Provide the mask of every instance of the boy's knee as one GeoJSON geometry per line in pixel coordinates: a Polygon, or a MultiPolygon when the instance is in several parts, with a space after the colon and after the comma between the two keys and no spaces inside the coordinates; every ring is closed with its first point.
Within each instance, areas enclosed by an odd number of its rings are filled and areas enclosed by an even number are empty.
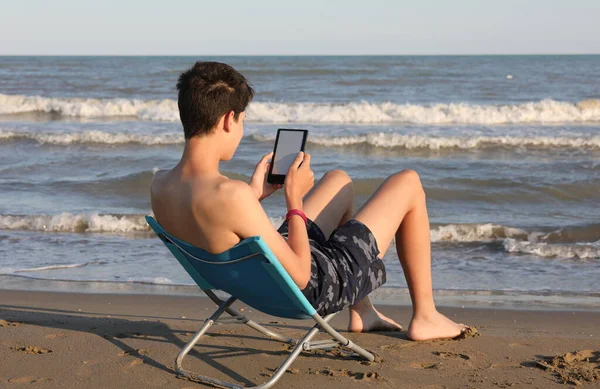
{"type": "Polygon", "coordinates": [[[415,191],[417,195],[421,196],[425,196],[425,194],[419,175],[416,171],[410,169],[406,169],[396,173],[389,177],[389,180],[392,180],[395,184],[400,186],[407,187],[415,191]]]}
{"type": "Polygon", "coordinates": [[[334,169],[336,170],[331,170],[326,173],[323,178],[326,178],[330,180],[334,180],[339,181],[339,182],[344,184],[351,183],[352,181],[349,175],[344,171],[340,169],[334,169]]]}

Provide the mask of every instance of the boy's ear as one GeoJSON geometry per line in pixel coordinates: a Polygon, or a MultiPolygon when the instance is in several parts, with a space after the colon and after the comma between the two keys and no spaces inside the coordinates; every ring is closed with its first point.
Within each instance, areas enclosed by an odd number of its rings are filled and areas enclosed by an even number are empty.
{"type": "Polygon", "coordinates": [[[234,118],[235,114],[234,111],[230,111],[224,115],[223,122],[223,128],[226,132],[230,132],[234,122],[234,118]]]}

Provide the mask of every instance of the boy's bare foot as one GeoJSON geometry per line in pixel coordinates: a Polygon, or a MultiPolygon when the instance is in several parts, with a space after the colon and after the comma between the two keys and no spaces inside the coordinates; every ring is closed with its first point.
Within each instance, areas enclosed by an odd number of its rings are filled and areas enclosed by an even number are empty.
{"type": "Polygon", "coordinates": [[[468,327],[463,324],[457,324],[440,313],[435,310],[433,313],[425,315],[413,316],[407,332],[407,337],[414,341],[420,341],[444,338],[453,338],[461,334],[468,327]]]}
{"type": "Polygon", "coordinates": [[[359,332],[382,331],[402,331],[402,326],[379,312],[371,305],[370,309],[360,312],[357,310],[350,308],[350,318],[348,328],[348,332],[359,332]]]}

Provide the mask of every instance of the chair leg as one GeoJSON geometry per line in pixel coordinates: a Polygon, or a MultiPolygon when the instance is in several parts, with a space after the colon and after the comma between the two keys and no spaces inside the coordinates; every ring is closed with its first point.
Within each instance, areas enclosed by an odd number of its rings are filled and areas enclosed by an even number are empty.
{"type": "MultiPolygon", "coordinates": [[[[321,348],[325,349],[332,348],[340,344],[358,354],[365,359],[369,361],[374,361],[374,355],[361,347],[355,344],[334,330],[328,323],[335,314],[328,315],[324,318],[317,314],[312,317],[316,322],[320,324],[322,329],[335,339],[330,341],[306,342],[303,345],[305,351],[309,351],[313,349],[321,348]]],[[[238,311],[233,309],[228,306],[225,311],[233,317],[237,318],[245,324],[256,330],[264,335],[285,343],[296,344],[300,344],[301,341],[276,333],[249,319],[238,311]]],[[[217,305],[223,304],[223,300],[219,299],[211,290],[203,290],[206,295],[217,305]]]]}
{"type": "MultiPolygon", "coordinates": [[[[177,373],[185,377],[190,378],[197,375],[191,372],[186,370],[181,366],[184,358],[199,340],[213,324],[225,311],[232,303],[236,301],[236,297],[230,297],[229,299],[221,303],[218,309],[208,318],[200,329],[182,349],[176,359],[175,364],[177,373]]],[[[198,376],[202,381],[210,384],[219,385],[220,381],[209,378],[211,377],[198,376]]],[[[226,386],[223,387],[234,388],[231,386],[226,386]]]]}
{"type": "Polygon", "coordinates": [[[331,319],[331,314],[323,318],[318,314],[316,312],[313,316],[313,318],[322,329],[330,335],[338,342],[343,346],[355,352],[365,359],[372,362],[376,359],[373,354],[367,351],[340,334],[327,323],[331,319]]]}
{"type": "Polygon", "coordinates": [[[315,324],[304,337],[300,340],[291,353],[268,381],[261,385],[257,386],[253,388],[245,388],[248,389],[267,389],[274,385],[279,379],[287,370],[298,356],[304,349],[304,345],[311,342],[310,341],[319,331],[319,325],[315,324]]]}
{"type": "MultiPolygon", "coordinates": [[[[268,329],[261,325],[249,319],[245,316],[233,308],[227,307],[225,311],[226,312],[233,317],[257,331],[266,336],[284,343],[297,344],[299,340],[292,338],[277,333],[268,329]]],[[[204,290],[204,292],[215,304],[220,305],[224,302],[219,298],[210,290],[204,290]]]]}
{"type": "Polygon", "coordinates": [[[318,349],[331,349],[335,348],[340,347],[340,345],[338,341],[331,339],[325,339],[327,340],[322,340],[312,341],[308,343],[305,343],[303,349],[306,351],[310,351],[318,349]]]}
{"type": "Polygon", "coordinates": [[[176,361],[176,369],[179,374],[190,380],[228,389],[268,389],[276,383],[303,350],[305,344],[309,344],[311,339],[317,334],[322,327],[322,323],[326,324],[336,314],[331,314],[322,319],[319,315],[321,323],[317,322],[297,344],[290,354],[269,380],[260,385],[252,387],[246,387],[232,383],[194,373],[190,371],[184,370],[181,366],[182,359],[197,342],[199,339],[214,322],[226,309],[230,305],[236,300],[231,296],[227,301],[220,305],[219,309],[210,317],[198,332],[179,354],[176,361]]]}

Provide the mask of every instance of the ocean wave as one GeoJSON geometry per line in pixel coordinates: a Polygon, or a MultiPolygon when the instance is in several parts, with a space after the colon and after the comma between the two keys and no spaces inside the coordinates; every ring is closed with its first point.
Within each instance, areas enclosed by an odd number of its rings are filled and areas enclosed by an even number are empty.
{"type": "MultiPolygon", "coordinates": [[[[177,285],[174,281],[166,277],[137,277],[135,278],[131,277],[126,280],[126,282],[145,284],[164,285],[177,285]]],[[[122,282],[124,281],[120,281],[118,282],[122,282]]]]}
{"type": "MultiPolygon", "coordinates": [[[[544,229],[529,231],[522,229],[490,223],[480,224],[433,224],[430,233],[432,242],[486,242],[502,240],[509,238],[534,243],[585,243],[600,240],[600,224],[567,227],[556,230],[543,231],[544,229]]],[[[127,214],[71,213],[66,212],[54,215],[0,215],[0,230],[23,230],[57,232],[125,232],[150,231],[143,214],[127,214]]],[[[283,221],[283,216],[269,216],[273,226],[278,227],[283,221]]]]}
{"type": "MultiPolygon", "coordinates": [[[[378,132],[367,134],[343,136],[324,136],[316,135],[308,137],[308,143],[325,147],[348,147],[364,145],[375,148],[417,150],[444,150],[459,149],[466,150],[502,148],[551,149],[600,149],[600,136],[573,137],[549,136],[466,136],[462,137],[454,136],[449,137],[435,136],[411,135],[378,132]]],[[[31,132],[0,129],[0,141],[30,140],[42,144],[60,145],[87,144],[123,145],[134,144],[152,146],[184,144],[183,134],[177,133],[170,133],[158,135],[149,135],[93,130],[74,133],[52,132],[31,132]]],[[[273,142],[275,137],[270,135],[252,134],[246,138],[260,142],[273,142]]]]}
{"type": "MultiPolygon", "coordinates": [[[[344,104],[253,102],[248,107],[248,121],[271,123],[318,123],[361,124],[394,123],[427,124],[481,124],[485,125],[539,123],[583,123],[600,121],[600,100],[585,100],[575,103],[550,100],[506,105],[488,105],[461,103],[417,104],[400,104],[389,102],[380,103],[362,102],[349,102],[344,104]]],[[[70,117],[97,118],[108,117],[131,117],[143,120],[177,122],[179,118],[177,102],[171,99],[155,100],[120,99],[48,98],[50,97],[0,94],[0,115],[5,115],[36,112],[55,114],[70,117]]]]}
{"type": "MultiPolygon", "coordinates": [[[[575,137],[529,136],[469,136],[461,137],[455,136],[449,137],[414,135],[408,135],[396,133],[386,133],[380,132],[376,133],[346,136],[311,136],[307,138],[307,143],[328,147],[343,147],[359,145],[366,145],[371,147],[388,149],[397,148],[412,150],[423,149],[427,150],[460,149],[464,150],[505,147],[510,148],[551,148],[596,149],[600,148],[600,136],[575,137]]],[[[253,139],[260,141],[273,141],[275,136],[266,136],[258,134],[252,134],[253,139]]]]}
{"type": "Polygon", "coordinates": [[[520,241],[510,238],[506,238],[503,243],[506,252],[513,253],[529,254],[542,257],[551,258],[555,257],[562,258],[585,259],[600,259],[600,241],[592,243],[558,244],[539,242],[520,241]]]}
{"type": "Polygon", "coordinates": [[[25,215],[21,216],[5,215],[0,215],[0,229],[9,230],[26,230],[56,232],[124,232],[149,231],[149,227],[146,223],[143,215],[116,215],[92,213],[86,214],[61,213],[56,215],[25,215]]]}
{"type": "Polygon", "coordinates": [[[157,100],[119,99],[52,98],[37,96],[9,95],[0,94],[0,115],[15,114],[33,112],[52,113],[64,116],[89,118],[100,117],[133,117],[143,120],[170,121],[179,121],[177,102],[169,99],[157,100]]]}
{"type": "MultiPolygon", "coordinates": [[[[493,242],[501,242],[504,250],[510,253],[528,254],[543,257],[590,259],[600,258],[600,225],[578,226],[552,231],[531,231],[489,223],[484,224],[452,224],[432,226],[431,232],[431,243],[476,243],[487,244],[493,242]],[[597,239],[593,243],[590,239],[597,239]]],[[[151,230],[144,220],[144,215],[101,215],[97,213],[83,214],[62,213],[57,215],[26,215],[22,216],[0,215],[0,230],[27,230],[47,232],[106,233],[146,232],[151,230]]],[[[85,266],[93,263],[70,264],[18,270],[12,272],[33,272],[85,266]]],[[[278,227],[283,221],[283,217],[270,217],[273,226],[278,227]]]]}
{"type": "MultiPolygon", "coordinates": [[[[532,231],[489,223],[483,224],[457,224],[433,225],[430,232],[431,243],[476,243],[487,244],[493,242],[501,242],[505,251],[513,253],[522,253],[545,257],[578,258],[583,259],[600,258],[600,225],[576,226],[550,231],[532,231]]],[[[108,233],[146,232],[151,230],[144,220],[144,215],[117,215],[92,213],[84,214],[61,213],[57,215],[0,215],[0,230],[26,230],[47,232],[108,233]]],[[[270,219],[274,227],[278,227],[283,221],[283,217],[271,216],[270,219]]],[[[50,270],[54,268],[38,268],[22,271],[34,271],[50,270]]],[[[75,265],[60,265],[70,267],[85,266],[75,265]]]]}
{"type": "Polygon", "coordinates": [[[490,242],[501,242],[505,252],[527,254],[546,258],[579,259],[600,259],[600,225],[595,224],[586,226],[574,226],[548,232],[540,231],[526,231],[521,229],[503,226],[489,223],[490,224],[455,224],[443,225],[432,228],[431,233],[431,242],[458,242],[462,243],[469,242],[479,243],[490,242]]]}
{"type": "Polygon", "coordinates": [[[566,227],[555,230],[540,229],[527,231],[527,230],[490,223],[483,224],[457,224],[433,225],[430,234],[431,242],[476,242],[505,241],[510,238],[515,241],[535,244],[539,243],[548,244],[588,244],[596,241],[600,242],[600,224],[592,224],[566,227]]]}
{"type": "Polygon", "coordinates": [[[485,224],[451,224],[438,226],[431,229],[430,234],[431,242],[483,242],[504,239],[509,237],[522,239],[528,239],[529,233],[523,230],[489,223],[485,224]]]}
{"type": "Polygon", "coordinates": [[[76,144],[106,144],[110,145],[129,144],[154,145],[163,145],[180,144],[184,143],[184,139],[183,134],[145,135],[122,133],[116,133],[94,130],[75,133],[62,133],[58,132],[52,133],[28,132],[20,131],[0,130],[0,141],[21,140],[31,140],[41,144],[67,145],[76,144]]]}
{"type": "MultiPolygon", "coordinates": [[[[88,232],[99,233],[115,233],[138,232],[151,231],[145,220],[145,215],[126,215],[87,213],[75,214],[66,212],[55,215],[0,215],[0,230],[23,230],[49,232],[69,232],[84,233],[88,232]]],[[[271,222],[277,227],[283,222],[283,217],[270,217],[271,222]]]]}
{"type": "Polygon", "coordinates": [[[13,270],[12,273],[36,272],[43,271],[48,271],[64,269],[69,269],[83,267],[90,265],[100,264],[104,264],[104,262],[95,261],[91,262],[74,264],[68,264],[54,265],[32,268],[28,268],[13,270]]]}
{"type": "Polygon", "coordinates": [[[510,105],[484,105],[460,103],[422,105],[415,104],[375,103],[366,102],[339,104],[341,105],[310,103],[252,103],[248,115],[249,120],[263,122],[344,123],[366,124],[375,123],[445,124],[482,124],[486,125],[503,124],[542,123],[600,122],[600,100],[588,100],[577,103],[562,102],[551,100],[510,105]]]}

